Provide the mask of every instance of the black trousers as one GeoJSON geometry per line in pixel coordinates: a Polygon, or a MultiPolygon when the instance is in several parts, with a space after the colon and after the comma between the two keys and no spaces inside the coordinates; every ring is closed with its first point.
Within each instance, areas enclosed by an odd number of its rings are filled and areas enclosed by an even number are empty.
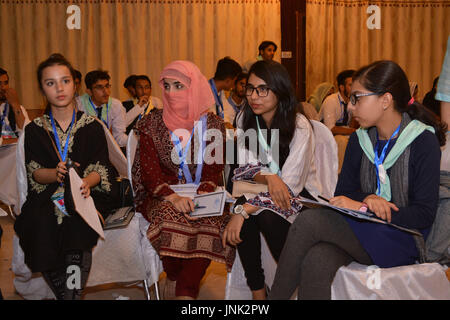
{"type": "Polygon", "coordinates": [[[90,251],[72,250],[65,253],[65,266],[58,269],[44,272],[42,272],[44,278],[57,299],[58,300],[80,300],[82,295],[83,290],[87,282],[92,262],[92,254],[90,251]],[[75,269],[80,271],[75,275],[75,269]],[[79,279],[76,278],[78,275],[79,279]]]}
{"type": "Polygon", "coordinates": [[[262,233],[268,245],[270,251],[276,261],[278,261],[286,239],[290,225],[289,222],[275,213],[269,210],[265,210],[257,215],[250,215],[249,219],[245,220],[240,233],[242,241],[237,247],[238,252],[243,266],[248,285],[252,291],[263,289],[265,285],[264,273],[261,260],[261,241],[260,234],[262,233]]]}

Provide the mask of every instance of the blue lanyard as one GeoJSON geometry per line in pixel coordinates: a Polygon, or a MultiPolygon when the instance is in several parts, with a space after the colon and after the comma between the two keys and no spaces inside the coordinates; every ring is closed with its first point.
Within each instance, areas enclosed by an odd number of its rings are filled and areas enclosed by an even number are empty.
{"type": "Polygon", "coordinates": [[[237,113],[239,113],[240,110],[234,102],[232,98],[232,95],[230,95],[228,99],[228,101],[235,111],[237,113]]]}
{"type": "MultiPolygon", "coordinates": [[[[106,106],[106,123],[104,119],[103,120],[101,114],[100,117],[97,116],[106,126],[109,130],[109,124],[108,126],[109,120],[109,106],[107,101],[106,106]]],[[[97,114],[98,115],[96,106],[93,103],[91,99],[91,97],[89,97],[89,101],[93,109],[97,114]]]]}
{"type": "MultiPolygon", "coordinates": [[[[179,138],[171,131],[171,138],[176,148],[180,158],[181,164],[180,162],[178,173],[178,180],[181,181],[184,173],[186,183],[193,183],[192,177],[190,173],[188,165],[185,162],[187,153],[190,149],[189,147],[191,143],[194,134],[195,128],[194,126],[190,138],[185,148],[184,153],[183,152],[179,138]]],[[[197,162],[197,168],[195,178],[195,184],[199,185],[201,180],[203,164],[203,153],[205,149],[205,141],[199,131],[199,139],[201,139],[201,149],[199,150],[197,162]]],[[[203,135],[206,131],[206,115],[201,118],[202,124],[202,131],[203,135]]]]}
{"type": "Polygon", "coordinates": [[[61,150],[61,146],[58,134],[57,133],[55,122],[52,113],[50,109],[49,115],[50,117],[53,130],[53,133],[58,150],[61,157],[61,162],[65,162],[68,152],[68,148],[70,137],[71,130],[73,125],[75,121],[75,109],[73,112],[72,121],[70,125],[68,133],[65,144],[64,151],[61,150]]]}
{"type": "Polygon", "coordinates": [[[210,79],[209,82],[211,87],[213,91],[216,104],[217,115],[224,119],[224,107],[219,95],[216,87],[214,81],[214,79],[210,79]]]}
{"type": "Polygon", "coordinates": [[[382,165],[384,161],[386,156],[386,152],[390,143],[393,138],[394,137],[399,133],[401,124],[398,127],[389,139],[388,141],[382,150],[381,155],[378,154],[379,145],[379,141],[378,132],[377,133],[377,142],[374,151],[375,156],[374,159],[374,163],[376,168],[377,178],[377,195],[380,195],[381,190],[380,185],[380,174],[379,170],[382,165]]]}
{"type": "Polygon", "coordinates": [[[338,99],[341,109],[341,118],[337,120],[339,121],[337,122],[343,122],[345,117],[345,112],[344,107],[345,109],[344,102],[345,101],[342,101],[339,94],[337,95],[338,99]]]}

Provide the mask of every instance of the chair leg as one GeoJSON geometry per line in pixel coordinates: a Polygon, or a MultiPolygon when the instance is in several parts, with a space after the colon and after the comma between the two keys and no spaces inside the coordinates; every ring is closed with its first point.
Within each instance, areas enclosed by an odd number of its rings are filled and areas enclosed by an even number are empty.
{"type": "Polygon", "coordinates": [[[144,286],[146,297],[147,300],[151,300],[149,289],[147,280],[142,281],[144,282],[144,286]]]}
{"type": "Polygon", "coordinates": [[[154,285],[155,289],[156,297],[157,300],[160,300],[159,292],[158,281],[156,281],[154,285]]]}
{"type": "Polygon", "coordinates": [[[9,212],[11,216],[15,221],[16,219],[16,215],[13,210],[11,206],[8,205],[9,212]]]}

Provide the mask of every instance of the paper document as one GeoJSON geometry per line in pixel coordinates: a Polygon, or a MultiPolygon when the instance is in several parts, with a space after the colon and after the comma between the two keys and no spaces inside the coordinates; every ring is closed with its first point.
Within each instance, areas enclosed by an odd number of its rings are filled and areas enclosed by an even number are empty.
{"type": "Polygon", "coordinates": [[[102,226],[93,200],[91,196],[84,198],[80,191],[80,188],[83,182],[82,180],[73,168],[69,168],[70,181],[70,185],[72,193],[75,209],[90,227],[99,234],[100,237],[104,239],[105,238],[102,226]]]}
{"type": "Polygon", "coordinates": [[[325,202],[319,202],[304,198],[305,197],[299,197],[301,202],[307,207],[311,208],[326,207],[333,209],[336,211],[346,214],[353,217],[381,224],[385,224],[389,225],[406,232],[421,236],[420,232],[403,227],[390,223],[377,217],[374,213],[370,212],[365,212],[352,210],[340,207],[337,207],[325,202]]]}
{"type": "Polygon", "coordinates": [[[223,213],[223,211],[226,200],[226,191],[220,191],[216,192],[200,195],[195,196],[193,200],[196,209],[192,212],[190,214],[191,217],[200,217],[221,216],[223,213]]]}

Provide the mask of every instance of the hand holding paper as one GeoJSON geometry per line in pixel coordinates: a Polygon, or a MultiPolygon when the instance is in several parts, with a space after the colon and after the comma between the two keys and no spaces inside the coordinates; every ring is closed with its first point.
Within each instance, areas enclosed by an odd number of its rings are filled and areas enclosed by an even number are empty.
{"type": "Polygon", "coordinates": [[[76,210],[85,221],[92,229],[98,233],[101,238],[105,238],[102,226],[99,219],[98,214],[91,196],[84,198],[80,190],[84,182],[78,175],[74,169],[70,168],[69,170],[70,182],[74,204],[76,210]]]}

